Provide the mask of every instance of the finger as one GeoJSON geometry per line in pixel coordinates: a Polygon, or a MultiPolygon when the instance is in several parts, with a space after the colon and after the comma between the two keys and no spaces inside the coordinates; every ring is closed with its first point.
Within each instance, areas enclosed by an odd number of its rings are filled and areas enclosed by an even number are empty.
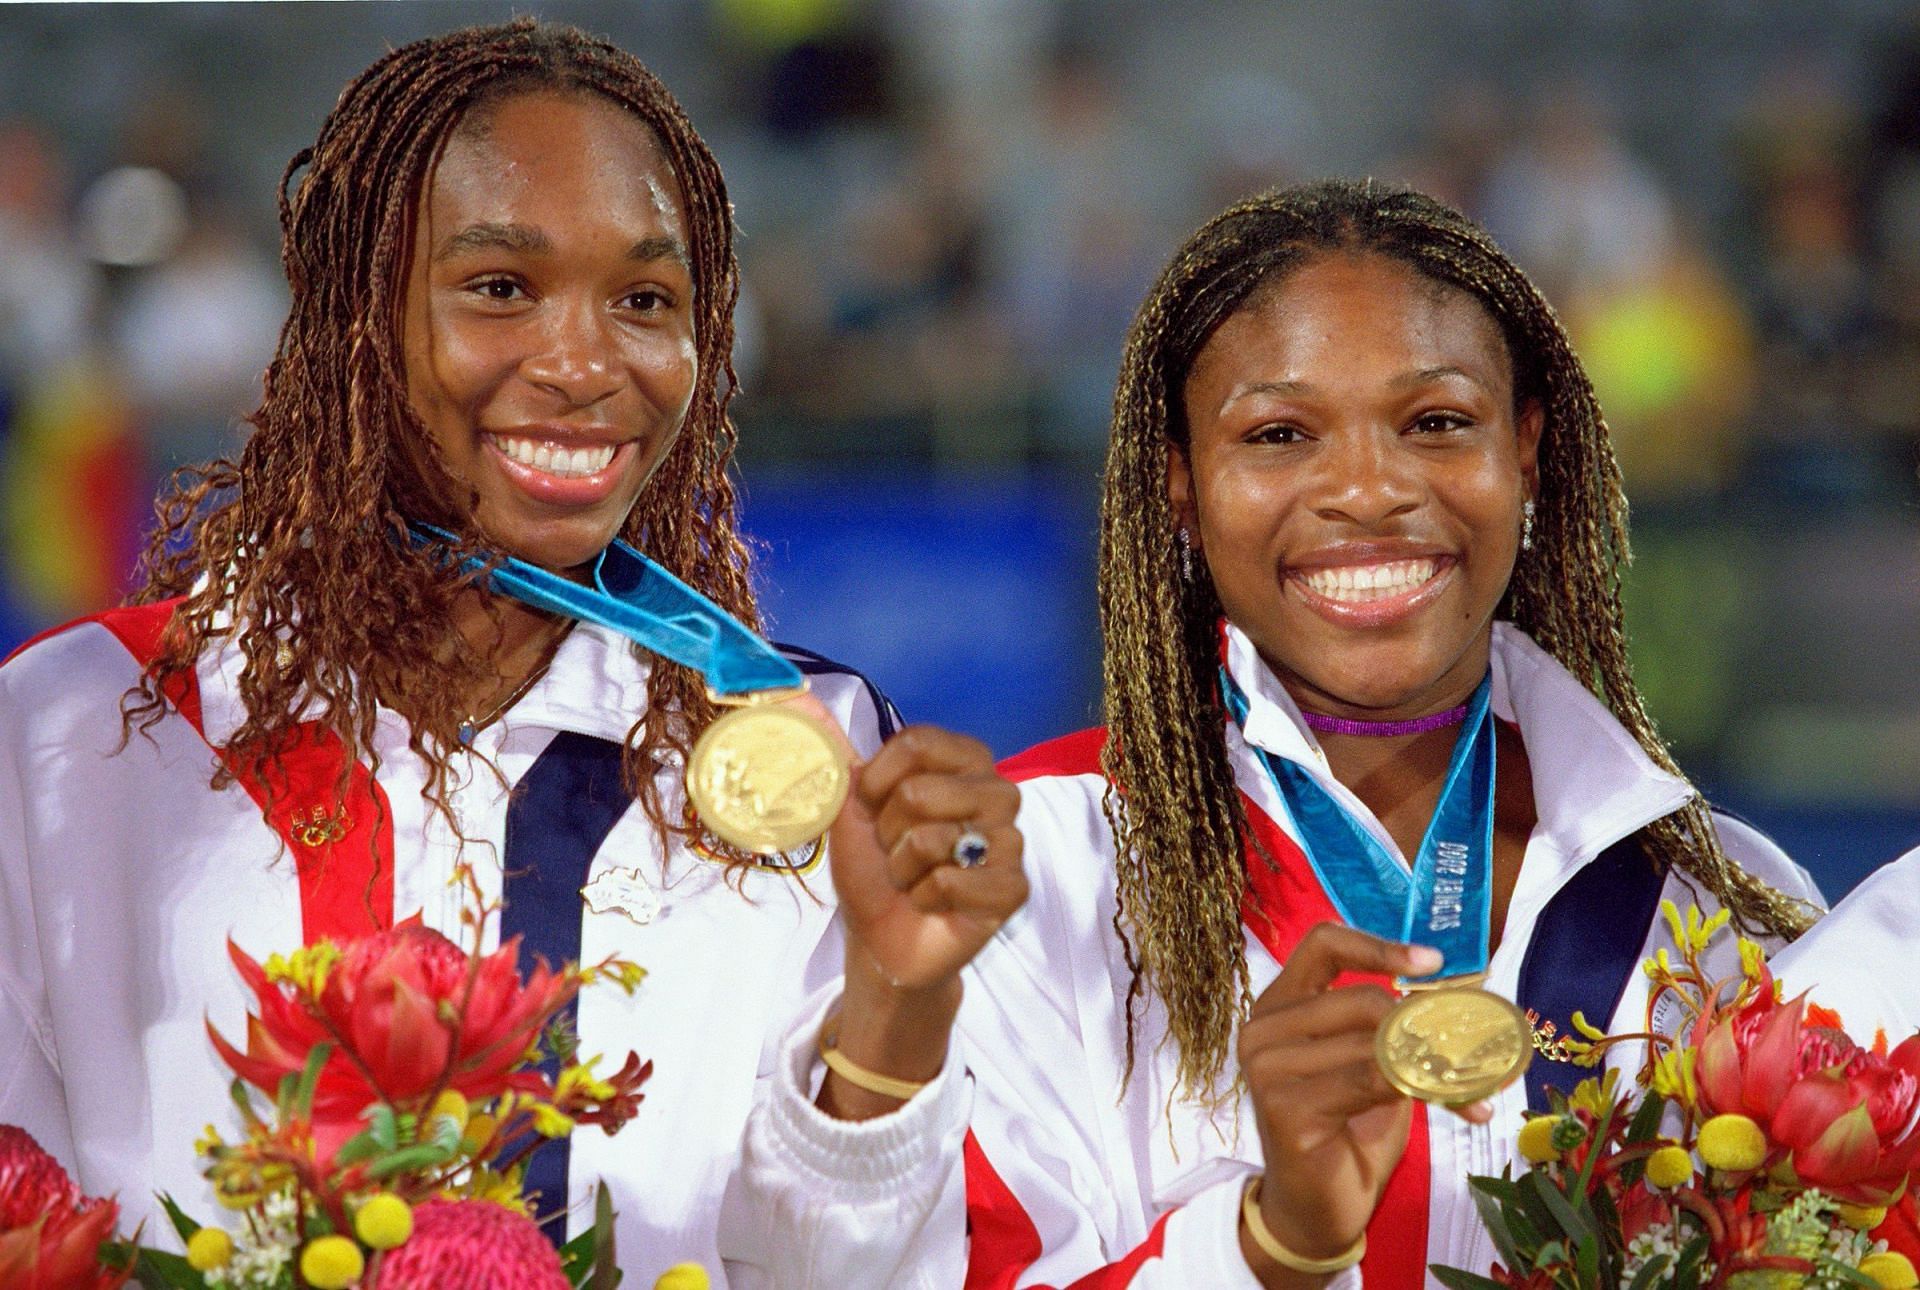
{"type": "Polygon", "coordinates": [[[1018,788],[993,771],[962,774],[920,772],[901,780],[878,806],[876,821],[883,844],[893,846],[903,832],[927,821],[949,821],[974,824],[982,829],[1011,823],[1017,814],[1020,800],[1018,788]]]}
{"type": "Polygon", "coordinates": [[[1307,1078],[1272,1086],[1259,1101],[1271,1137],[1300,1151],[1323,1138],[1326,1131],[1368,1111],[1406,1100],[1405,1095],[1388,1083],[1376,1064],[1369,1059],[1307,1078]]]}
{"type": "Polygon", "coordinates": [[[992,770],[993,760],[990,749],[976,739],[932,726],[916,725],[903,729],[886,742],[868,765],[859,789],[876,810],[898,783],[909,775],[923,771],[956,773],[992,770]]]}
{"type": "Polygon", "coordinates": [[[1240,1059],[1241,1068],[1251,1088],[1259,1090],[1278,1084],[1305,1079],[1374,1059],[1374,1036],[1371,1030],[1315,1039],[1311,1041],[1258,1047],[1250,1050],[1243,1046],[1240,1059]]]}
{"type": "Polygon", "coordinates": [[[987,852],[980,863],[964,867],[955,864],[954,853],[958,840],[966,830],[963,825],[950,823],[930,823],[917,826],[902,835],[888,857],[889,878],[898,890],[909,890],[928,875],[947,868],[961,874],[991,868],[1017,867],[1023,848],[1023,837],[1011,824],[976,831],[987,840],[987,852]]]}
{"type": "Polygon", "coordinates": [[[1493,1107],[1490,1101],[1482,1100],[1462,1105],[1446,1107],[1446,1109],[1472,1124],[1486,1124],[1492,1120],[1494,1113],[1493,1107]]]}
{"type": "Polygon", "coordinates": [[[1427,975],[1441,968],[1443,956],[1430,947],[1401,944],[1331,922],[1318,924],[1305,934],[1288,957],[1280,975],[1254,1004],[1253,1014],[1324,991],[1344,972],[1390,975],[1427,975]]]}
{"type": "Polygon", "coordinates": [[[1252,1016],[1241,1028],[1240,1042],[1242,1050],[1358,1031],[1371,1035],[1397,1002],[1391,993],[1379,985],[1361,984],[1326,991],[1252,1016]]]}
{"type": "Polygon", "coordinates": [[[963,871],[949,866],[928,875],[908,893],[908,900],[923,913],[960,915],[978,920],[990,930],[996,929],[1016,912],[1027,900],[1028,886],[1024,873],[1017,869],[963,871]]]}

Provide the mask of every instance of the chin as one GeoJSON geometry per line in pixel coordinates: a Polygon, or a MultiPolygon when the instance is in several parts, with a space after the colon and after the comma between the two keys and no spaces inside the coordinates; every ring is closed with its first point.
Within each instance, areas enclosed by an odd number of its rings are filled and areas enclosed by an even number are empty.
{"type": "Polygon", "coordinates": [[[582,525],[548,525],[485,525],[505,553],[549,571],[562,573],[591,564],[618,537],[618,527],[604,524],[582,525]]]}

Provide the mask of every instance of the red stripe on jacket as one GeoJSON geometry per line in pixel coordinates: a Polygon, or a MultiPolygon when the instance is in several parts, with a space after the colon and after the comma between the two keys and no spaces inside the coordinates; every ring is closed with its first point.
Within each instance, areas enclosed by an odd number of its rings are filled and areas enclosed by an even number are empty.
{"type": "MultiPolygon", "coordinates": [[[[208,744],[257,805],[293,855],[299,879],[303,940],[343,939],[389,928],[393,924],[393,818],[384,791],[360,763],[348,765],[345,748],[336,734],[318,722],[304,722],[290,729],[276,755],[259,771],[229,746],[208,744]],[[344,799],[339,791],[343,768],[348,772],[344,799]]],[[[41,641],[94,621],[112,633],[145,672],[158,660],[178,599],[105,611],[40,634],[9,655],[9,660],[41,641]]],[[[197,675],[190,669],[170,676],[162,687],[167,701],[207,741],[197,675]]]]}
{"type": "MultiPolygon", "coordinates": [[[[1252,837],[1245,849],[1248,878],[1242,913],[1247,927],[1277,961],[1283,964],[1302,936],[1317,923],[1341,919],[1298,844],[1244,794],[1241,799],[1252,837]]],[[[1390,1179],[1368,1228],[1368,1251],[1361,1265],[1366,1285],[1384,1290],[1416,1290],[1425,1280],[1431,1177],[1426,1105],[1415,1102],[1407,1148],[1390,1179]]],[[[969,1132],[964,1153],[971,1245],[965,1290],[1011,1290],[1044,1250],[1037,1227],[969,1132]]],[[[1097,774],[1106,731],[1097,727],[1043,743],[1001,763],[1000,772],[1015,782],[1050,776],[1097,774]]],[[[1074,1282],[1072,1290],[1115,1290],[1128,1284],[1143,1264],[1160,1254],[1169,1213],[1161,1216],[1146,1241],[1122,1259],[1074,1282]]],[[[1386,980],[1349,974],[1341,983],[1386,980]]]]}

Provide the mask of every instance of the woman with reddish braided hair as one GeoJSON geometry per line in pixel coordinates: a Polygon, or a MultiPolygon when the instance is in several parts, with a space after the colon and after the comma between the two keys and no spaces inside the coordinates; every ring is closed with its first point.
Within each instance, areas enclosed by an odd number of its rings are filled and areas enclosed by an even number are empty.
{"type": "MultiPolygon", "coordinates": [[[[742,1265],[771,1266],[770,1249],[820,1268],[900,1268],[899,1284],[994,1286],[1353,1286],[1413,1290],[1436,1263],[1485,1272],[1496,1259],[1465,1182],[1509,1161],[1522,1114],[1584,1075],[1561,1042],[1581,1020],[1616,1033],[1672,1032],[1682,1018],[1652,1011],[1640,960],[1675,944],[1661,902],[1720,911],[1771,948],[1795,937],[1818,912],[1811,880],[1759,833],[1705,806],[1657,737],[1628,668],[1618,584],[1627,553],[1626,505],[1596,398],[1552,311],[1517,266],[1470,220],[1425,196],[1369,183],[1323,182],[1248,199],[1205,224],[1172,259],[1136,316],[1122,365],[1106,473],[1100,563],[1106,727],[1046,743],[1001,766],[1021,787],[1020,827],[1035,863],[1029,902],[965,969],[965,1000],[952,1033],[876,1021],[871,969],[936,990],[954,956],[886,950],[836,863],[848,944],[844,985],[826,987],[796,1029],[749,1130],[737,1212],[788,1217],[722,1237],[742,1265]],[[813,1095],[813,1017],[826,1010],[898,1066],[945,1063],[911,1098],[848,1090],[831,1071],[813,1095]]],[[[1735,948],[1718,943],[1709,960],[1737,973],[1735,948]]],[[[1635,1070],[1640,1056],[1623,1044],[1608,1060],[1635,1070]]]]}
{"type": "Polygon", "coordinates": [[[831,836],[850,863],[934,862],[968,832],[970,871],[896,893],[928,909],[960,897],[987,926],[1022,898],[1015,793],[977,743],[925,727],[899,733],[890,704],[859,675],[808,652],[762,642],[730,483],[733,311],[738,290],[730,203],[712,156],[668,91],[631,55],[575,29],[523,20],[426,39],[389,52],[351,84],[283,178],[280,208],[291,307],[240,457],[181,474],[162,503],[141,592],[130,605],[48,633],[0,665],[0,1122],[24,1125],[94,1194],[116,1193],[133,1219],[168,1192],[193,1213],[215,1204],[193,1142],[227,1079],[205,1029],[241,1034],[245,998],[225,941],[256,957],[383,930],[417,911],[428,927],[461,939],[471,883],[488,909],[487,945],[518,938],[521,963],[626,959],[650,972],[637,994],[588,990],[572,1018],[584,1052],[655,1059],[638,1117],[617,1139],[585,1129],[532,1155],[525,1182],[555,1241],[590,1221],[596,1181],[611,1189],[622,1265],[639,1285],[688,1260],[724,1283],[715,1226],[766,1041],[798,999],[832,910],[817,836],[772,856],[722,843],[682,772],[721,699],[784,692],[863,761],[831,836]]]}

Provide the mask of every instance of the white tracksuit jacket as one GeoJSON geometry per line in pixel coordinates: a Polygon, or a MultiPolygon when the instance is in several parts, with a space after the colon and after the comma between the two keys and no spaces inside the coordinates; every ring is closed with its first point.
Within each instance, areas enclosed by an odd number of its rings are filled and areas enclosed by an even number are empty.
{"type": "MultiPolygon", "coordinates": [[[[82,622],[27,647],[0,669],[0,1123],[22,1124],[71,1169],[88,1194],[118,1193],[127,1230],[144,1217],[155,1240],[170,1230],[152,1198],[164,1190],[202,1217],[214,1211],[192,1144],[209,1121],[231,1138],[236,1125],[206,1021],[243,1046],[247,996],[226,954],[227,937],[258,959],[301,943],[300,891],[291,859],[244,790],[208,788],[215,762],[207,742],[175,712],[121,749],[120,697],[139,676],[132,654],[99,622],[82,622]]],[[[716,1217],[770,1035],[781,1031],[811,984],[801,976],[831,915],[832,887],[816,854],[801,874],[757,867],[729,881],[721,865],[676,846],[664,857],[641,810],[628,808],[591,858],[591,872],[634,868],[656,901],[628,899],[644,924],[617,909],[580,914],[580,959],[591,963],[618,954],[649,971],[633,998],[605,986],[582,992],[578,1021],[583,1053],[603,1052],[612,1071],[631,1048],[655,1063],[638,1116],[614,1138],[588,1128],[573,1137],[568,1181],[574,1227],[590,1221],[593,1184],[605,1178],[618,1213],[618,1249],[630,1283],[647,1287],[666,1266],[692,1259],[726,1284],[715,1245],[716,1217]]],[[[619,743],[644,704],[648,666],[622,637],[583,623],[563,642],[548,673],[476,741],[507,781],[472,763],[451,798],[489,897],[500,890],[508,792],[563,731],[619,743]]],[[[394,816],[396,917],[420,910],[427,924],[458,940],[462,891],[451,885],[457,846],[444,819],[420,798],[427,768],[408,751],[405,721],[382,709],[375,738],[381,784],[394,816]]],[[[898,718],[859,676],[796,650],[817,694],[869,756],[898,718]]],[[[223,742],[239,723],[238,652],[230,647],[205,658],[197,671],[208,739],[223,742]]],[[[668,810],[682,803],[677,766],[660,771],[668,810]]]]}
{"type": "Polygon", "coordinates": [[[1878,1029],[1884,1029],[1889,1042],[1896,1045],[1920,1030],[1920,980],[1909,974],[1920,935],[1920,850],[1915,850],[1879,869],[1834,906],[1833,911],[1772,961],[1773,971],[1790,995],[1810,990],[1812,1001],[1839,1012],[1849,1034],[1866,1044],[1878,1029]]]}
{"type": "MultiPolygon", "coordinates": [[[[960,1020],[944,1073],[896,1114],[860,1124],[832,1121],[810,1104],[821,1074],[811,1046],[835,987],[824,986],[798,1024],[749,1124],[741,1171],[729,1193],[720,1236],[738,1286],[992,1288],[1037,1286],[1254,1287],[1238,1245],[1238,1202],[1245,1177],[1262,1166],[1256,1133],[1243,1097],[1215,1115],[1175,1097],[1176,1065],[1160,1003],[1151,997],[1138,1023],[1134,1079],[1124,1085],[1126,968],[1114,929],[1113,841],[1102,813],[1097,731],[1044,745],[1007,765],[1022,784],[1030,901],[969,969],[960,1020]]],[[[1518,727],[1528,754],[1538,814],[1487,985],[1527,1006],[1522,975],[1555,985],[1554,965],[1587,952],[1586,919],[1605,920],[1626,953],[1617,1006],[1586,1007],[1588,1019],[1614,1030],[1642,1029],[1647,998],[1638,959],[1671,942],[1657,898],[1718,907],[1676,877],[1661,878],[1640,867],[1638,911],[1624,922],[1614,903],[1607,848],[1687,801],[1687,786],[1656,767],[1602,704],[1522,632],[1500,623],[1493,638],[1494,713],[1518,727]],[[1574,929],[1523,973],[1551,899],[1592,866],[1590,899],[1571,902],[1574,929]]],[[[1498,1096],[1489,1126],[1416,1110],[1415,1146],[1370,1229],[1370,1257],[1334,1284],[1412,1290],[1433,1261],[1485,1272],[1496,1257],[1469,1196],[1468,1174],[1496,1174],[1511,1157],[1528,1090],[1518,1083],[1498,1096]]],[[[1228,726],[1229,754],[1255,830],[1287,850],[1277,794],[1247,742],[1307,767],[1388,845],[1393,843],[1363,804],[1330,776],[1293,704],[1244,636],[1228,629],[1228,665],[1252,705],[1244,735],[1228,726]]],[[[1332,908],[1298,854],[1263,895],[1280,953],[1332,908]]],[[[1793,895],[1818,901],[1809,877],[1751,828],[1722,819],[1724,845],[1749,870],[1793,895]]],[[[1251,929],[1245,944],[1256,994],[1278,976],[1280,961],[1251,929]]],[[[1714,957],[1731,970],[1738,957],[1729,937],[1714,957]]],[[[1617,1051],[1615,1063],[1637,1067],[1638,1052],[1617,1051]]]]}

